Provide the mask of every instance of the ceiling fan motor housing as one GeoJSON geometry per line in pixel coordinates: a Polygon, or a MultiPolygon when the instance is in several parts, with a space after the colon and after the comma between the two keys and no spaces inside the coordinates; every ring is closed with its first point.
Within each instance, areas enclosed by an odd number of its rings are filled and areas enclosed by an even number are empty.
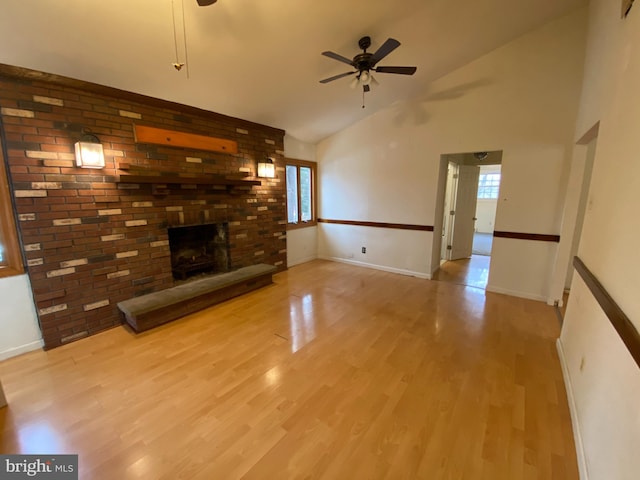
{"type": "Polygon", "coordinates": [[[366,51],[366,49],[370,47],[371,43],[371,40],[369,36],[365,36],[361,38],[358,43],[361,49],[366,51]]]}
{"type": "Polygon", "coordinates": [[[370,70],[372,66],[372,62],[371,60],[372,54],[368,53],[362,53],[355,56],[353,62],[354,67],[361,71],[366,70],[370,70]]]}

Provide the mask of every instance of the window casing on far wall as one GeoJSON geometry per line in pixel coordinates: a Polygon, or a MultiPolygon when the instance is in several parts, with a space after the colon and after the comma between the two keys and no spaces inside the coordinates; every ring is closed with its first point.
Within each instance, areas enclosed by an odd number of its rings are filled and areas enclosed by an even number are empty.
{"type": "Polygon", "coordinates": [[[14,212],[12,206],[11,192],[9,186],[5,162],[4,158],[2,141],[0,138],[0,277],[7,277],[24,273],[22,257],[20,250],[16,227],[14,212]]]}
{"type": "Polygon", "coordinates": [[[293,229],[316,225],[317,223],[316,208],[316,190],[317,166],[316,162],[293,159],[285,159],[285,173],[287,189],[287,229],[293,229]]]}

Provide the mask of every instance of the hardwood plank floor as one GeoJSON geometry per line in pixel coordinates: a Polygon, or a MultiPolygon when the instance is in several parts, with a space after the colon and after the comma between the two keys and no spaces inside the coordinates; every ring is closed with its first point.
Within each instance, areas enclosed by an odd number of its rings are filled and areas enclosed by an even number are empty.
{"type": "Polygon", "coordinates": [[[275,284],[137,336],[122,327],[46,352],[33,352],[0,363],[0,375],[10,407],[0,410],[1,453],[78,453],[81,479],[265,479],[323,478],[328,479],[578,479],[571,424],[555,342],[560,332],[553,308],[538,302],[489,293],[476,288],[425,280],[325,261],[314,261],[275,275],[275,284]]]}
{"type": "Polygon", "coordinates": [[[473,254],[470,258],[448,261],[441,265],[439,269],[433,274],[433,280],[443,281],[463,285],[486,289],[487,285],[490,265],[491,256],[477,255],[473,254]]]}

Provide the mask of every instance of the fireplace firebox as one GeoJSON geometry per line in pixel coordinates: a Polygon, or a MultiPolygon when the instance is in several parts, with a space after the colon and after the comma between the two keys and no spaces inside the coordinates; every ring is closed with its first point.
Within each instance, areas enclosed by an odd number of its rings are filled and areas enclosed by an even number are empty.
{"type": "Polygon", "coordinates": [[[228,272],[230,268],[228,233],[228,223],[218,223],[216,224],[206,224],[190,226],[184,226],[169,228],[168,232],[171,256],[172,272],[175,280],[184,280],[190,277],[204,273],[217,273],[228,272]]]}

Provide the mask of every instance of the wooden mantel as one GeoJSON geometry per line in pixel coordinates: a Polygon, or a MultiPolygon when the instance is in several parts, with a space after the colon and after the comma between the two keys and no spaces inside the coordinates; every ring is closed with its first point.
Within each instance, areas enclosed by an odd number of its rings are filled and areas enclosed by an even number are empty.
{"type": "Polygon", "coordinates": [[[238,153],[238,146],[236,141],[195,134],[152,127],[135,124],[134,129],[135,139],[136,143],[144,143],[175,147],[183,147],[198,150],[212,151],[233,154],[238,153]]]}
{"type": "Polygon", "coordinates": [[[229,178],[217,176],[209,176],[189,177],[177,175],[121,175],[117,177],[117,183],[148,184],[185,184],[208,185],[215,185],[231,187],[245,187],[249,188],[256,185],[260,185],[261,181],[255,180],[229,179],[229,178]]]}
{"type": "Polygon", "coordinates": [[[198,175],[176,172],[160,167],[149,168],[144,166],[134,164],[120,163],[118,166],[118,170],[130,172],[126,174],[117,175],[117,183],[153,184],[182,184],[213,185],[224,186],[232,188],[237,187],[243,187],[250,188],[257,185],[261,185],[261,181],[248,179],[245,175],[230,175],[198,174],[198,175]]]}

